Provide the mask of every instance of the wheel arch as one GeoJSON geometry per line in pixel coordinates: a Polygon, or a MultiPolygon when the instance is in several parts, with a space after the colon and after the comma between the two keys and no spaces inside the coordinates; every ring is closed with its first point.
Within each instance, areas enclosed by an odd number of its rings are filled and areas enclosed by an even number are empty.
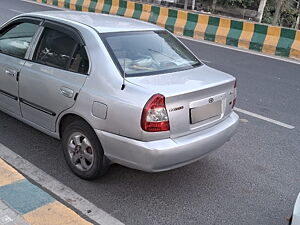
{"type": "Polygon", "coordinates": [[[82,117],[76,114],[72,113],[68,113],[64,115],[60,118],[60,119],[58,123],[58,129],[59,137],[61,140],[62,136],[65,126],[73,121],[78,120],[85,122],[87,124],[92,128],[92,127],[87,120],[86,120],[82,117]]]}

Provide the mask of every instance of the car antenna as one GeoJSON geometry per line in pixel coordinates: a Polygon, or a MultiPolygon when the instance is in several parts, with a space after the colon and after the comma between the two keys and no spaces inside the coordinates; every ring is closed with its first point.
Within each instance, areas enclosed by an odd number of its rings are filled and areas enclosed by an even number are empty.
{"type": "Polygon", "coordinates": [[[123,77],[123,82],[121,88],[121,90],[124,90],[125,88],[125,84],[126,74],[126,70],[125,72],[126,68],[126,60],[125,59],[127,58],[124,57],[124,62],[123,77]]]}

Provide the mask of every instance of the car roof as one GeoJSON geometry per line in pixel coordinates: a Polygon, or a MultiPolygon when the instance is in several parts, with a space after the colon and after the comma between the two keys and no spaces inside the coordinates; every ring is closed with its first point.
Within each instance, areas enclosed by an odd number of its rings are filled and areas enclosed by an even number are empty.
{"type": "Polygon", "coordinates": [[[104,14],[84,12],[72,11],[42,11],[44,12],[39,12],[23,14],[23,16],[30,16],[53,20],[63,22],[65,21],[74,22],[74,21],[92,27],[100,33],[116,32],[131,31],[154,30],[162,30],[162,28],[157,26],[153,24],[148,23],[135,19],[118,16],[104,14]]]}

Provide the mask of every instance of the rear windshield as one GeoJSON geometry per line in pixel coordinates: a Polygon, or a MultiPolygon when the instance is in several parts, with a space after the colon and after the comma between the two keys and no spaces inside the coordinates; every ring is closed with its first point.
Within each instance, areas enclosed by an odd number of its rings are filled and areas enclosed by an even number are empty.
{"type": "Polygon", "coordinates": [[[166,73],[190,69],[202,65],[197,58],[173,36],[166,31],[143,31],[141,32],[125,32],[115,33],[99,34],[110,53],[121,73],[125,70],[126,76],[142,76],[166,73]]]}

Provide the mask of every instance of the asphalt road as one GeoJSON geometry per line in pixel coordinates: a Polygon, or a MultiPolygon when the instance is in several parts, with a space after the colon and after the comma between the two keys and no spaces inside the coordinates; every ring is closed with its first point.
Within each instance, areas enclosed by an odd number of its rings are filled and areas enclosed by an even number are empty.
{"type": "MultiPolygon", "coordinates": [[[[126,224],[134,225],[143,224],[191,224],[200,225],[213,224],[217,225],[246,224],[272,225],[287,224],[286,217],[291,215],[295,199],[300,189],[300,65],[196,42],[187,40],[183,40],[195,53],[200,58],[206,61],[208,65],[236,76],[238,80],[238,107],[295,126],[292,130],[272,124],[244,114],[239,114],[242,120],[235,136],[216,152],[204,159],[191,165],[168,172],[153,174],[146,173],[130,169],[117,165],[113,165],[107,175],[95,181],[89,182],[81,180],[71,173],[64,161],[59,141],[55,140],[12,118],[0,112],[0,142],[78,193],[99,207],[126,224]]],[[[0,7],[0,24],[21,12],[27,12],[41,10],[49,10],[49,8],[42,6],[17,0],[1,0],[0,7]]]]}

